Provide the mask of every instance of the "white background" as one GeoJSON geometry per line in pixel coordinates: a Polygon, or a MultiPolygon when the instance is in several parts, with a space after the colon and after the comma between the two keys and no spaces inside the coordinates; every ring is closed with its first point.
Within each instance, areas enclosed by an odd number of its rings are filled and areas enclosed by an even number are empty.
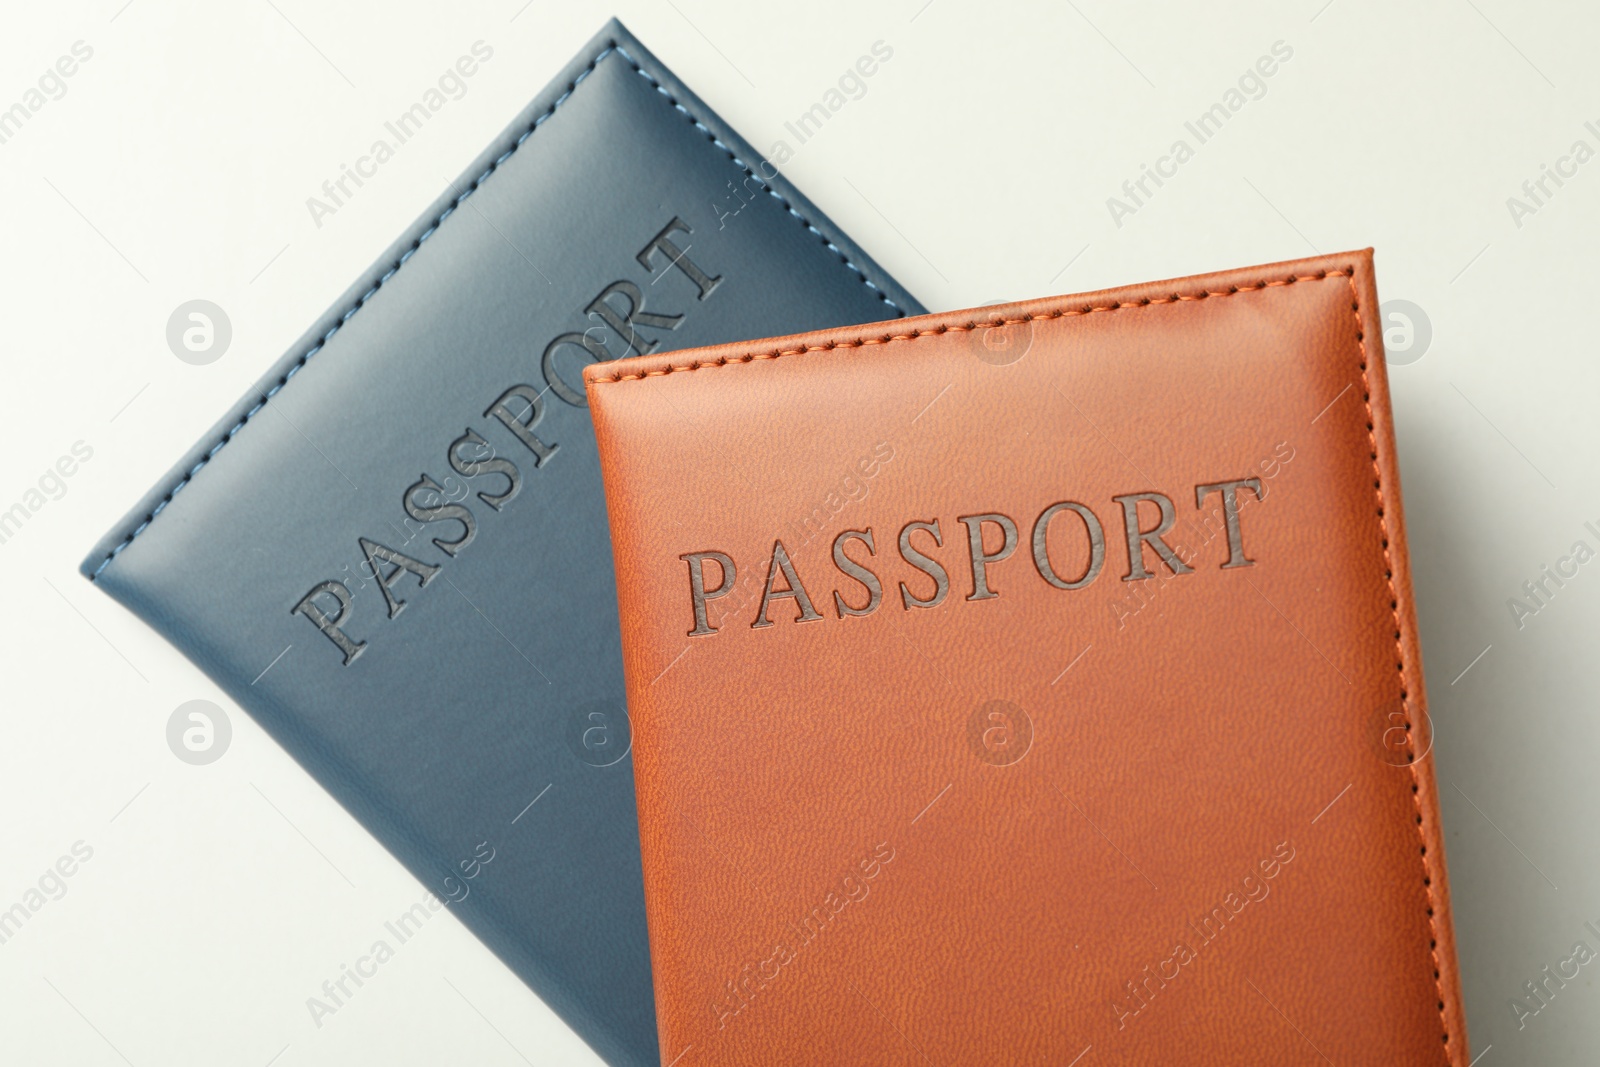
{"type": "Polygon", "coordinates": [[[433,920],[320,1028],[305,1004],[425,891],[195,668],[74,571],[92,545],[613,13],[762,151],[880,39],[894,59],[784,167],[789,177],[933,310],[1064,292],[1375,245],[1381,294],[1424,308],[1434,335],[1421,359],[1391,371],[1469,1021],[1480,1064],[1592,1064],[1600,1016],[1590,968],[1520,1029],[1508,1001],[1600,924],[1595,705],[1600,562],[1586,567],[1519,631],[1506,601],[1600,523],[1593,243],[1600,234],[1600,160],[1590,163],[1517,227],[1505,201],[1581,137],[1600,150],[1595,12],[1574,3],[1346,0],[1235,4],[903,0],[759,7],[720,0],[318,4],[307,0],[102,0],[10,8],[0,38],[0,107],[14,102],[79,39],[94,55],[0,152],[0,202],[9,203],[0,262],[5,384],[0,387],[0,510],[12,505],[79,439],[94,455],[0,552],[0,909],[11,905],[80,839],[94,855],[0,952],[0,1061],[88,1064],[594,1063],[594,1056],[446,912],[433,920]],[[316,227],[304,203],[481,38],[495,58],[337,214],[316,227]],[[1278,40],[1294,57],[1139,211],[1115,226],[1105,200],[1156,158],[1278,40]],[[232,347],[208,367],[181,363],[164,340],[169,313],[191,298],[215,300],[233,321],[232,347]],[[190,767],[169,751],[164,730],[176,706],[199,697],[227,708],[234,741],[218,763],[190,767]]]}

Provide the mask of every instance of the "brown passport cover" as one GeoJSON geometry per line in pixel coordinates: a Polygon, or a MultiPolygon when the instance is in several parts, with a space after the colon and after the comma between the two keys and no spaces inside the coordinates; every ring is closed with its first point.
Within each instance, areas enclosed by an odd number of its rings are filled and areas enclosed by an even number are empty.
{"type": "Polygon", "coordinates": [[[1467,1055],[1371,254],[1369,250],[1098,292],[599,364],[586,369],[615,545],[652,953],[664,1064],[730,1064],[1467,1064],[1467,1055]]]}

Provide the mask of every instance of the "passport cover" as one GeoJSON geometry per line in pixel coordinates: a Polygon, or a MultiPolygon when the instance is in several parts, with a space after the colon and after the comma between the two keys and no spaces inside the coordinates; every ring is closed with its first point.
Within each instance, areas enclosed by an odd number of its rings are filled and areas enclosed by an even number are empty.
{"type": "Polygon", "coordinates": [[[1444,1064],[1468,1063],[1370,250],[1073,296],[638,358],[586,369],[616,553],[650,932],[664,1063],[715,1064],[1444,1064]]]}
{"type": "Polygon", "coordinates": [[[603,1057],[616,1065],[657,1062],[627,723],[603,495],[580,367],[591,360],[920,312],[919,306],[617,23],[611,23],[88,557],[82,572],[173,642],[240,704],[603,1057]]]}

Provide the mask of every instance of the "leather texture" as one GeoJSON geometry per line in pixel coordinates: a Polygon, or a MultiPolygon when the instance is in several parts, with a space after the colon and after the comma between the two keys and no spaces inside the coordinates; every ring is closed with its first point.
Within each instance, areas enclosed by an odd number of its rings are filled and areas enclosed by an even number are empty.
{"type": "Polygon", "coordinates": [[[1468,1061],[1370,250],[1125,288],[619,361],[586,369],[615,546],[662,1059],[679,1064],[1243,1064],[1466,1065],[1468,1061]],[[1161,498],[1170,499],[1172,526],[1155,541],[1126,539],[1130,503],[1140,532],[1161,529],[1161,498]],[[1234,492],[1237,547],[1219,483],[1248,481],[1234,492]],[[1098,572],[1088,516],[1104,533],[1098,572]],[[1040,563],[1033,534],[1046,516],[1040,563]]]}
{"type": "Polygon", "coordinates": [[[578,367],[649,345],[673,348],[920,312],[916,303],[789,185],[740,139],[614,21],[86,559],[82,570],[202,667],[604,1058],[617,1065],[656,1063],[656,1042],[611,561],[596,451],[578,367]],[[348,587],[348,610],[326,589],[311,602],[360,651],[353,661],[298,603],[326,580],[348,587]],[[409,558],[417,569],[395,562],[361,540],[409,558]],[[393,611],[373,572],[390,579],[393,611]]]}

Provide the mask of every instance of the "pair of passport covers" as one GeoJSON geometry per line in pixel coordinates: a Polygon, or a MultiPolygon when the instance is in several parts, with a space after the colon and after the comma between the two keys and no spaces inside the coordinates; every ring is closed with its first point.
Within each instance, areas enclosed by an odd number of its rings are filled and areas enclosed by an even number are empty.
{"type": "Polygon", "coordinates": [[[1467,1063],[1371,254],[1358,252],[1067,297],[932,316],[614,21],[91,554],[82,571],[201,666],[610,1063],[1467,1063]]]}

